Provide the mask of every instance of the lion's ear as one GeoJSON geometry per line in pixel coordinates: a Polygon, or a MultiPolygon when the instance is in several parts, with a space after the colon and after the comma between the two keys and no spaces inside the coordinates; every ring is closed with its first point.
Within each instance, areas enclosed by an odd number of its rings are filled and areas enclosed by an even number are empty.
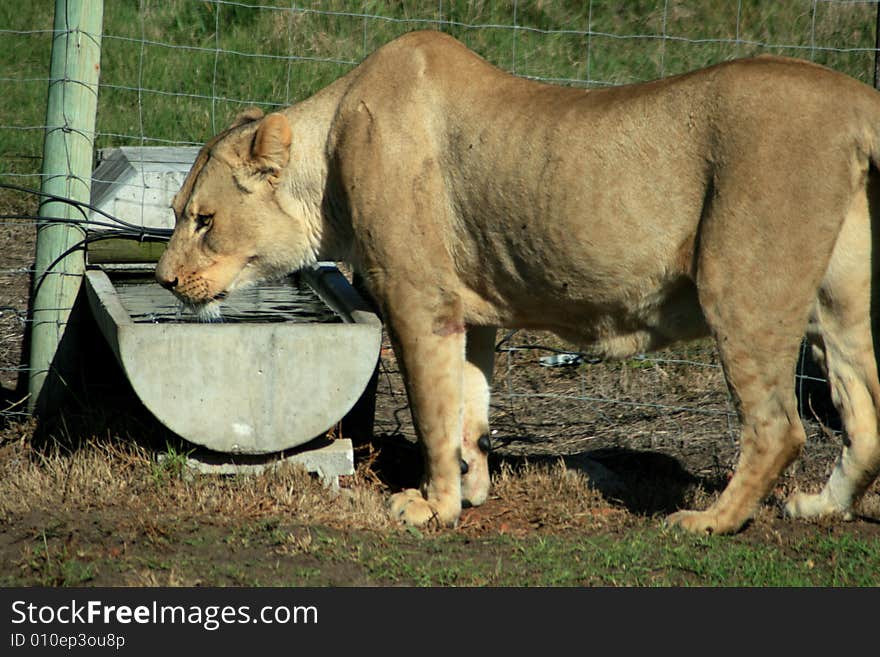
{"type": "Polygon", "coordinates": [[[231,124],[228,129],[231,130],[240,126],[263,118],[264,114],[262,110],[256,107],[251,107],[244,110],[238,114],[231,124]]]}
{"type": "Polygon", "coordinates": [[[255,134],[251,150],[251,157],[253,163],[259,171],[276,177],[289,161],[292,138],[292,132],[286,117],[280,113],[273,113],[266,116],[259,125],[255,134]]]}

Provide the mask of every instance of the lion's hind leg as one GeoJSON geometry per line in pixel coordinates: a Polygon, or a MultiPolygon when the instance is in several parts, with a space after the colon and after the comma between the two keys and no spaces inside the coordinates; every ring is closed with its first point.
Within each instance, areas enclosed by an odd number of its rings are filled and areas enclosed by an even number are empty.
{"type": "Polygon", "coordinates": [[[871,313],[871,255],[872,243],[866,202],[862,196],[850,212],[839,239],[817,299],[813,322],[819,333],[814,350],[822,358],[831,389],[832,399],[844,424],[845,436],[843,449],[825,486],[818,494],[795,493],[788,502],[785,510],[790,516],[807,518],[829,515],[849,516],[854,503],[873,481],[880,469],[880,438],[878,434],[878,410],[880,406],[880,382],[878,378],[871,313]]]}
{"type": "Polygon", "coordinates": [[[719,348],[730,391],[736,403],[741,421],[740,456],[731,480],[716,502],[704,511],[681,511],[670,515],[668,523],[698,533],[730,533],[739,530],[752,515],[786,467],[798,456],[805,440],[805,432],[798,416],[793,383],[797,351],[797,337],[778,335],[778,340],[769,341],[757,348],[749,335],[736,331],[719,335],[719,348]]]}
{"type": "Polygon", "coordinates": [[[466,506],[480,506],[487,499],[490,486],[490,478],[488,464],[488,453],[490,448],[489,425],[489,407],[491,382],[494,363],[495,327],[472,326],[467,328],[466,355],[463,374],[463,392],[464,415],[461,451],[462,463],[462,503],[466,506]]]}
{"type": "Polygon", "coordinates": [[[719,193],[705,212],[698,246],[696,280],[700,304],[718,349],[727,383],[741,422],[740,455],[733,476],[717,500],[705,511],[681,511],[670,516],[669,523],[698,533],[729,533],[737,531],[750,519],[782,473],[799,454],[806,437],[797,409],[794,382],[800,343],[821,277],[829,260],[836,231],[833,222],[820,219],[828,214],[815,211],[816,203],[782,209],[767,202],[774,194],[757,190],[745,195],[740,188],[728,189],[719,184],[719,193]],[[808,240],[785,233],[788,225],[806,225],[817,229],[808,240]],[[763,238],[764,233],[786,235],[787,243],[763,238]]]}

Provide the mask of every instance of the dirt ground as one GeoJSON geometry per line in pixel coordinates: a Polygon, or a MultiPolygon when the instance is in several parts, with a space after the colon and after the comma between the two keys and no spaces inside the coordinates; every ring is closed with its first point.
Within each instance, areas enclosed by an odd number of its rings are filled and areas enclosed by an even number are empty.
{"type": "MultiPolygon", "coordinates": [[[[196,483],[192,478],[156,465],[156,453],[180,453],[188,448],[158,424],[136,400],[99,336],[83,344],[84,366],[75,397],[58,423],[41,426],[23,415],[22,349],[28,307],[29,271],[33,257],[33,226],[0,222],[0,382],[3,401],[0,436],[0,561],[25,574],[23,580],[55,585],[85,580],[34,566],[34,539],[41,535],[47,550],[111,556],[140,543],[196,562],[217,549],[229,551],[229,517],[264,518],[283,513],[297,523],[278,540],[278,549],[297,552],[307,568],[312,524],[331,536],[334,531],[400,531],[388,521],[383,505],[388,492],[417,483],[421,464],[394,354],[384,345],[376,384],[373,438],[356,440],[356,475],[342,482],[349,503],[343,511],[313,481],[292,473],[254,478],[250,481],[196,483]],[[224,535],[222,546],[210,537],[224,535]]],[[[493,494],[483,507],[466,510],[455,532],[474,537],[572,531],[612,533],[657,520],[676,509],[707,504],[726,483],[737,457],[737,426],[714,350],[708,342],[687,346],[647,359],[546,368],[540,360],[564,347],[550,335],[521,331],[511,335],[499,332],[492,409],[493,494]]],[[[809,440],[801,458],[783,477],[754,522],[743,531],[757,540],[797,541],[808,525],[781,518],[781,503],[793,489],[817,490],[827,477],[842,442],[824,393],[808,379],[800,386],[809,440]]],[[[157,571],[146,561],[141,569],[92,575],[89,584],[186,585],[219,581],[195,568],[157,571]]],[[[861,503],[857,517],[842,529],[854,536],[880,537],[880,485],[876,482],[861,503]]],[[[338,573],[325,563],[327,585],[362,584],[341,560],[338,573]]],[[[252,574],[259,556],[243,539],[238,551],[242,568],[252,574]]],[[[6,194],[0,200],[5,212],[32,211],[32,203],[6,194]]],[[[262,581],[230,575],[218,580],[232,585],[262,581]]]]}

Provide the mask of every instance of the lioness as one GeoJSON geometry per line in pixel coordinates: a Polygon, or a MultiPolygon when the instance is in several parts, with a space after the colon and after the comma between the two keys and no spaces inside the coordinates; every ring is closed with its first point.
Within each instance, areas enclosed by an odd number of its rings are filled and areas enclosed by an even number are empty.
{"type": "Polygon", "coordinates": [[[519,79],[492,66],[448,35],[414,31],[380,48],[356,68],[312,97],[278,113],[249,112],[204,147],[173,203],[177,227],[156,270],[157,280],[190,306],[205,312],[232,290],[326,259],[349,261],[361,273],[380,309],[399,360],[426,465],[422,487],[392,496],[391,513],[409,524],[456,523],[463,505],[483,503],[490,485],[486,455],[494,327],[543,328],[608,357],[622,357],[700,336],[713,335],[742,425],[740,461],[725,491],[707,510],[675,512],[669,522],[695,532],[735,532],[746,522],[806,440],[795,402],[793,374],[804,329],[825,369],[848,436],[841,457],[820,494],[795,494],[786,507],[792,516],[846,515],[880,470],[878,419],[880,397],[871,312],[880,154],[880,93],[846,76],[806,62],[775,57],[741,60],[650,83],[590,91],[519,79]]]}

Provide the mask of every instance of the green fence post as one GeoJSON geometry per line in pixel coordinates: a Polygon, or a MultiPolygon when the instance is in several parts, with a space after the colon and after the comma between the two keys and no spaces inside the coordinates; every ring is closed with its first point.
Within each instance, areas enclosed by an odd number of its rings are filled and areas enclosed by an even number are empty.
{"type": "MultiPolygon", "coordinates": [[[[100,65],[103,0],[56,0],[42,172],[41,191],[82,201],[89,202],[100,65]]],[[[74,355],[69,330],[71,312],[80,289],[85,265],[84,250],[74,248],[86,235],[82,227],[55,223],[46,220],[38,222],[32,309],[29,391],[29,409],[37,413],[52,412],[62,400],[65,379],[74,355]]],[[[42,202],[40,217],[83,218],[76,210],[61,202],[42,202]]]]}

